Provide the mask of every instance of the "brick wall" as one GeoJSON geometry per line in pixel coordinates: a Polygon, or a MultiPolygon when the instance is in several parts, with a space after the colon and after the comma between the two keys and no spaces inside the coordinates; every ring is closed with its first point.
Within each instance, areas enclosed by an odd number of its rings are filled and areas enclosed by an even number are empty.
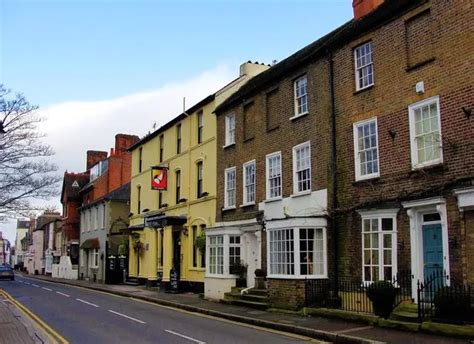
{"type": "Polygon", "coordinates": [[[269,299],[271,307],[276,308],[295,310],[301,309],[305,304],[305,281],[303,280],[272,279],[268,281],[269,299]]]}
{"type": "MultiPolygon", "coordinates": [[[[443,195],[447,201],[451,278],[461,280],[461,247],[458,237],[460,233],[459,214],[455,199],[451,196],[453,188],[461,185],[474,176],[474,120],[466,118],[461,108],[474,106],[473,68],[474,47],[468,33],[473,31],[472,17],[474,9],[467,1],[451,1],[435,0],[405,14],[400,18],[367,33],[334,52],[336,114],[339,198],[340,210],[345,214],[340,224],[340,260],[341,276],[349,278],[361,277],[361,230],[360,217],[352,210],[356,208],[368,208],[390,205],[401,208],[402,201],[443,195]],[[443,165],[412,172],[411,161],[408,110],[408,105],[433,96],[439,96],[440,104],[442,145],[444,161],[443,165]],[[380,178],[355,183],[354,160],[353,123],[376,116],[378,129],[380,178]],[[355,92],[355,79],[353,50],[357,45],[370,40],[373,46],[375,85],[363,91],[355,92]],[[423,39],[411,33],[407,34],[407,26],[418,18],[431,25],[429,29],[423,28],[423,39]],[[425,87],[425,94],[416,94],[414,84],[423,80],[425,87]],[[420,44],[432,50],[432,54],[424,55],[419,48],[420,44]],[[393,131],[397,134],[392,138],[389,131],[393,131]]],[[[405,210],[400,210],[397,221],[398,237],[398,269],[410,268],[409,225],[405,210]]]]}
{"type": "Polygon", "coordinates": [[[255,217],[257,210],[257,206],[245,207],[239,207],[243,202],[242,196],[243,183],[242,166],[245,162],[256,159],[256,204],[266,199],[265,181],[265,173],[266,155],[280,150],[282,154],[282,184],[283,197],[289,197],[293,192],[293,171],[292,148],[301,143],[311,140],[312,190],[327,189],[329,153],[329,137],[330,129],[328,115],[329,111],[328,82],[328,69],[326,60],[320,60],[312,63],[290,73],[280,80],[259,90],[248,98],[242,103],[217,115],[217,176],[217,221],[230,221],[255,217]],[[289,119],[294,116],[293,80],[306,72],[308,81],[308,100],[309,114],[294,120],[289,119]],[[237,177],[237,209],[221,212],[224,205],[224,173],[225,169],[236,165],[237,177]],[[222,149],[225,144],[225,115],[233,111],[236,116],[236,145],[222,149]],[[253,115],[252,121],[247,117],[247,124],[251,124],[251,130],[245,133],[244,108],[248,115],[253,115]]]}

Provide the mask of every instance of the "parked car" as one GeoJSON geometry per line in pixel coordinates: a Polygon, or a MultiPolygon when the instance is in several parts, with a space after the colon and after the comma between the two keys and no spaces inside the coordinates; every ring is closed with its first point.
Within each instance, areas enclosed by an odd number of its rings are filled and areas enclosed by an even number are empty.
{"type": "Polygon", "coordinates": [[[0,279],[9,279],[13,281],[15,278],[15,276],[13,270],[11,266],[7,264],[2,264],[4,265],[0,265],[0,279]]]}

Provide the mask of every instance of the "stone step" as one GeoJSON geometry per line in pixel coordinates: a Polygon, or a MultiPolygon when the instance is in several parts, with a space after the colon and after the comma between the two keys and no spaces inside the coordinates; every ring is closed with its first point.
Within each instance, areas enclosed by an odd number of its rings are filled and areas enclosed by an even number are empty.
{"type": "Polygon", "coordinates": [[[257,289],[253,288],[248,290],[248,294],[253,295],[268,296],[268,289],[257,289]]]}
{"type": "Polygon", "coordinates": [[[231,290],[232,293],[239,293],[240,295],[241,290],[245,289],[244,288],[238,287],[232,287],[231,290]]]}
{"type": "Polygon", "coordinates": [[[413,303],[402,303],[394,310],[397,311],[414,313],[418,314],[418,305],[413,303]]]}
{"type": "Polygon", "coordinates": [[[268,303],[268,296],[251,294],[243,294],[241,298],[243,300],[245,300],[257,302],[268,303]]]}
{"type": "Polygon", "coordinates": [[[224,293],[224,300],[228,301],[232,301],[241,299],[241,295],[240,293],[230,292],[226,292],[228,293],[224,293]]]}
{"type": "Polygon", "coordinates": [[[417,313],[402,311],[395,311],[391,313],[390,319],[393,320],[407,322],[414,323],[418,322],[418,315],[417,313]]]}

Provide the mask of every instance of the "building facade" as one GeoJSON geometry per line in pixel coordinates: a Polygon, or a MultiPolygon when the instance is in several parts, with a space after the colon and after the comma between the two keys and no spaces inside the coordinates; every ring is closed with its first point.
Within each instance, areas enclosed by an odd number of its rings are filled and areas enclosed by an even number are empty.
{"type": "Polygon", "coordinates": [[[133,135],[117,134],[115,138],[115,145],[108,156],[106,152],[88,151],[88,158],[92,154],[102,159],[97,161],[93,158],[94,163],[87,166],[90,178],[88,183],[80,190],[83,205],[79,208],[80,218],[80,253],[79,278],[102,282],[106,282],[106,262],[108,257],[118,255],[118,246],[127,244],[127,237],[120,234],[119,230],[128,227],[129,201],[130,196],[131,154],[126,149],[138,141],[138,137],[133,135]]]}
{"type": "Polygon", "coordinates": [[[12,263],[14,267],[19,269],[23,268],[24,264],[24,260],[26,252],[22,249],[21,241],[25,238],[28,232],[29,226],[30,225],[29,220],[17,220],[16,232],[15,243],[15,253],[13,257],[13,261],[12,263]]]}
{"type": "Polygon", "coordinates": [[[268,67],[248,62],[242,65],[239,77],[214,94],[204,99],[151,134],[145,137],[130,148],[132,155],[132,170],[130,216],[130,252],[129,271],[131,276],[153,285],[159,280],[164,288],[169,288],[171,273],[179,280],[181,289],[202,291],[206,266],[205,252],[196,247],[195,242],[205,229],[214,225],[216,204],[215,178],[216,168],[216,123],[213,113],[215,107],[251,78],[268,67]],[[152,167],[166,168],[167,174],[167,189],[160,191],[151,189],[151,179],[152,167]]]}

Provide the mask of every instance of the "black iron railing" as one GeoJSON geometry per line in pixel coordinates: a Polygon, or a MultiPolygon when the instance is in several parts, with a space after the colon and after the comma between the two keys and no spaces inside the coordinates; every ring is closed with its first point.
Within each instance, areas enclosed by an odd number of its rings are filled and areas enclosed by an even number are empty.
{"type": "MultiPolygon", "coordinates": [[[[331,280],[326,279],[322,280],[306,280],[306,307],[319,307],[332,308],[363,313],[373,313],[372,303],[367,296],[367,289],[369,284],[365,283],[343,280],[338,281],[337,285],[331,280]]],[[[395,306],[406,300],[412,300],[412,276],[410,270],[397,273],[390,282],[393,284],[397,292],[396,297],[395,306]]]]}
{"type": "Polygon", "coordinates": [[[429,319],[443,322],[466,323],[474,323],[473,295],[470,286],[450,283],[449,277],[444,270],[436,270],[426,277],[424,282],[417,281],[418,318],[420,322],[429,319]]]}

